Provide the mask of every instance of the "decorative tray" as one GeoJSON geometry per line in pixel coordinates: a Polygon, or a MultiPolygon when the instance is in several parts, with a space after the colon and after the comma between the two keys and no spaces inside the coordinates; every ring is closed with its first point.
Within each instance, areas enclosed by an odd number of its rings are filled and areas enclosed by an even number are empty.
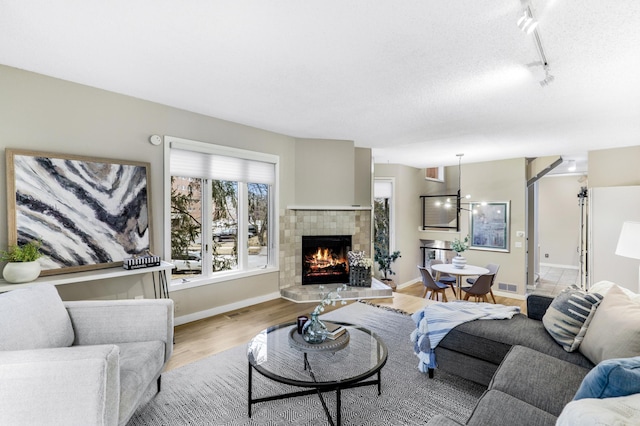
{"type": "Polygon", "coordinates": [[[291,347],[303,352],[321,352],[325,351],[336,352],[346,347],[349,342],[349,332],[348,330],[337,338],[333,340],[327,338],[324,342],[316,344],[312,344],[305,341],[302,335],[297,332],[297,326],[293,326],[289,333],[289,342],[291,347]]]}

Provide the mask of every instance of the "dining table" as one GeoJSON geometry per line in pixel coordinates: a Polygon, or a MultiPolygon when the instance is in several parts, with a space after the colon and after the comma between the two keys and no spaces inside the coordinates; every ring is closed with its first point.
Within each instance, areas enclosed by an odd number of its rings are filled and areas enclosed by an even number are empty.
{"type": "Polygon", "coordinates": [[[466,276],[477,276],[486,274],[490,272],[489,269],[483,267],[466,264],[463,268],[459,268],[451,264],[442,263],[444,264],[437,264],[431,265],[431,269],[438,272],[452,275],[456,277],[457,295],[454,290],[454,294],[458,299],[462,299],[462,279],[466,276]]]}

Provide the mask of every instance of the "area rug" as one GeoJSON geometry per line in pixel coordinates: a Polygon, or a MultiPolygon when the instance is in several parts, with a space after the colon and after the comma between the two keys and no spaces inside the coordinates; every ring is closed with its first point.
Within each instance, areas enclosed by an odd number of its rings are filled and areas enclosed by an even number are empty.
{"type": "MultiPolygon", "coordinates": [[[[413,352],[409,336],[415,327],[410,317],[401,313],[362,303],[354,303],[326,314],[321,318],[360,324],[377,333],[385,342],[389,351],[387,363],[382,370],[382,394],[378,396],[375,385],[342,390],[342,425],[423,425],[436,414],[442,414],[460,422],[465,421],[484,390],[482,386],[437,370],[434,380],[418,371],[418,359],[413,352]]],[[[247,371],[246,345],[240,345],[226,351],[165,373],[162,380],[162,391],[138,409],[130,421],[129,426],[152,425],[326,425],[328,422],[318,396],[314,395],[260,403],[253,406],[251,419],[247,415],[247,371]]],[[[254,396],[264,396],[291,391],[292,387],[271,381],[254,372],[254,396]]],[[[333,392],[325,395],[330,411],[335,413],[335,398],[333,392]]]]}

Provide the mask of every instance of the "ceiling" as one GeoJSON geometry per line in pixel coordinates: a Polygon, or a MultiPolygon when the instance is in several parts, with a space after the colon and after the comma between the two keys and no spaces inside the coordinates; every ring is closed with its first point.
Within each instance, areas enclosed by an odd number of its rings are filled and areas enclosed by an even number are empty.
{"type": "Polygon", "coordinates": [[[533,36],[522,33],[516,24],[525,4],[518,0],[326,0],[322,1],[272,0],[223,1],[215,0],[57,0],[0,0],[0,63],[296,137],[353,140],[358,147],[372,147],[376,163],[397,163],[420,167],[458,164],[456,154],[464,153],[464,163],[510,158],[555,155],[584,162],[588,150],[640,145],[640,2],[636,0],[534,0],[531,5],[554,82],[543,88],[539,83],[545,76],[533,36]]]}

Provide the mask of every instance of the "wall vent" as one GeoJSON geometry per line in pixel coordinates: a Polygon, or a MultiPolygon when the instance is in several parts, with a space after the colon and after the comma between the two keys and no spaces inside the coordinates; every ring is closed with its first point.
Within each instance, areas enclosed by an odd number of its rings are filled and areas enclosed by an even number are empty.
{"type": "Polygon", "coordinates": [[[504,283],[500,282],[499,284],[498,282],[498,289],[501,290],[514,293],[517,293],[517,285],[513,284],[504,283]]]}

